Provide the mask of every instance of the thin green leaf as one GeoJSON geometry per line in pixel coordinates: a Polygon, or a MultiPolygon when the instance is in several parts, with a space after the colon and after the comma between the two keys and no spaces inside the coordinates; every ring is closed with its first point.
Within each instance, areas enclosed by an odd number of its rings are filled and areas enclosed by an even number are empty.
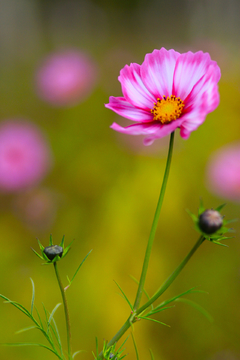
{"type": "Polygon", "coordinates": [[[127,354],[124,355],[117,360],[121,360],[127,356],[127,354]]]}
{"type": "Polygon", "coordinates": [[[47,330],[46,332],[43,328],[43,332],[48,340],[52,345],[53,347],[53,342],[51,334],[49,331],[48,316],[49,313],[48,312],[45,307],[43,303],[42,304],[44,311],[46,320],[45,321],[45,322],[47,326],[47,330]]]}
{"type": "MultiPolygon", "coordinates": [[[[118,350],[118,354],[123,346],[124,346],[130,335],[127,336],[127,337],[121,345],[118,350]]],[[[123,349],[121,352],[121,354],[123,350],[124,351],[123,349]]]]}
{"type": "Polygon", "coordinates": [[[62,356],[63,356],[63,351],[60,337],[56,323],[53,317],[52,321],[55,327],[55,330],[51,324],[50,323],[50,327],[57,341],[58,345],[59,348],[62,356]]]}
{"type": "Polygon", "coordinates": [[[215,210],[219,212],[223,209],[222,208],[227,204],[225,203],[220,205],[219,205],[215,210]]]}
{"type": "Polygon", "coordinates": [[[164,307],[170,303],[174,301],[178,298],[191,293],[197,293],[201,292],[199,293],[205,292],[201,290],[196,290],[195,291],[196,287],[194,287],[190,289],[169,299],[163,302],[154,308],[154,310],[157,310],[163,307],[164,307]]]}
{"type": "Polygon", "coordinates": [[[12,301],[3,295],[1,293],[0,296],[2,298],[8,303],[12,304],[14,306],[30,318],[32,318],[32,317],[28,310],[22,305],[16,302],[12,301]]]}
{"type": "Polygon", "coordinates": [[[203,315],[211,322],[213,322],[213,318],[203,307],[191,300],[183,298],[179,299],[176,300],[182,302],[183,302],[190,305],[197,310],[203,315]]]}
{"type": "Polygon", "coordinates": [[[160,307],[162,308],[156,309],[156,308],[152,310],[148,313],[145,315],[148,316],[158,313],[167,309],[169,309],[175,307],[175,305],[171,305],[173,306],[164,307],[160,307]]]}
{"type": "Polygon", "coordinates": [[[69,287],[71,285],[74,279],[82,265],[85,261],[92,251],[91,249],[86,256],[84,258],[78,267],[75,273],[72,278],[72,279],[69,284],[69,287]]]}
{"type": "Polygon", "coordinates": [[[56,333],[57,336],[56,336],[60,349],[62,349],[61,339],[60,336],[56,322],[54,318],[53,317],[52,321],[54,325],[56,333]]]}
{"type": "Polygon", "coordinates": [[[33,281],[31,277],[30,279],[32,284],[32,294],[31,307],[31,311],[30,312],[32,316],[33,311],[35,296],[35,286],[33,281]]]}
{"type": "Polygon", "coordinates": [[[58,303],[54,308],[50,314],[48,321],[48,326],[50,324],[56,311],[59,307],[61,304],[62,303],[58,303]]]}
{"type": "Polygon", "coordinates": [[[125,300],[126,300],[130,307],[133,312],[133,306],[132,305],[123,291],[117,282],[114,280],[114,281],[122,293],[125,300]]]}
{"type": "Polygon", "coordinates": [[[0,345],[7,346],[35,346],[42,347],[50,351],[56,355],[59,359],[63,360],[63,358],[55,351],[49,347],[45,345],[37,343],[4,343],[0,345]]]}
{"type": "Polygon", "coordinates": [[[26,331],[33,329],[38,329],[38,327],[36,326],[30,326],[19,330],[15,332],[15,334],[19,334],[26,331]]]}
{"type": "Polygon", "coordinates": [[[52,234],[50,234],[50,237],[49,246],[52,246],[53,244],[52,238],[52,234]]]}
{"type": "Polygon", "coordinates": [[[136,343],[133,333],[131,333],[132,338],[133,342],[136,355],[136,359],[139,360],[139,355],[136,343]]]}
{"type": "Polygon", "coordinates": [[[38,310],[34,304],[34,306],[35,310],[38,316],[38,318],[42,328],[43,328],[43,326],[40,315],[39,314],[38,310]]]}
{"type": "Polygon", "coordinates": [[[142,316],[138,316],[138,318],[147,320],[151,321],[156,322],[165,326],[170,327],[170,325],[168,325],[155,319],[153,319],[148,317],[142,316]]]}
{"type": "Polygon", "coordinates": [[[154,357],[153,353],[151,349],[149,349],[151,357],[151,360],[155,360],[154,357]]]}
{"type": "Polygon", "coordinates": [[[46,325],[48,322],[48,313],[44,305],[44,303],[42,303],[42,305],[44,310],[46,321],[46,325]]]}
{"type": "Polygon", "coordinates": [[[87,351],[81,350],[74,352],[74,354],[72,356],[73,360],[75,356],[80,353],[85,352],[87,351]]]}

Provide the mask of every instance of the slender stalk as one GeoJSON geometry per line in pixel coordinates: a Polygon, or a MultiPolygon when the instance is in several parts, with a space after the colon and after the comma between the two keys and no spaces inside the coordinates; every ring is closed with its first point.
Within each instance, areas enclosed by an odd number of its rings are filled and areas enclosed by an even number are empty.
{"type": "Polygon", "coordinates": [[[69,313],[67,303],[67,301],[64,289],[60,278],[57,266],[57,262],[53,262],[56,275],[61,293],[63,302],[65,315],[66,323],[67,337],[68,355],[68,359],[70,360],[72,359],[71,352],[71,337],[70,324],[69,313]]]}
{"type": "MultiPolygon", "coordinates": [[[[202,236],[200,236],[200,237],[188,254],[173,272],[163,284],[151,298],[140,308],[130,315],[126,322],[124,324],[111,340],[109,341],[108,346],[108,347],[112,345],[118,341],[130,327],[132,323],[133,323],[136,316],[140,314],[163,294],[166,290],[172,283],[182,270],[196,251],[204,241],[206,239],[202,236]]],[[[102,359],[102,353],[100,353],[98,359],[102,359]]]]}
{"type": "Polygon", "coordinates": [[[141,276],[136,296],[134,304],[134,309],[137,310],[139,306],[141,299],[144,287],[149,261],[155,235],[159,218],[162,205],[167,184],[170,168],[172,156],[174,140],[174,132],[172,132],[170,138],[168,155],[167,159],[166,166],[159,198],[152,225],[146,250],[142,270],[141,276]]]}

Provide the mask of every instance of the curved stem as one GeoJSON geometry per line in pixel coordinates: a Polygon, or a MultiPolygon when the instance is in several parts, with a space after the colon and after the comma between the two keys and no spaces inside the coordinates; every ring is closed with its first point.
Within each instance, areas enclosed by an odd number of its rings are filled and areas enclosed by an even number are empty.
{"type": "Polygon", "coordinates": [[[141,276],[136,296],[134,304],[134,309],[137,310],[139,306],[141,299],[144,287],[148,266],[149,261],[152,247],[156,231],[158,222],[163,201],[170,169],[171,162],[173,149],[174,139],[174,132],[172,132],[170,138],[168,155],[166,165],[164,176],[158,202],[153,221],[146,250],[142,270],[141,276]]]}
{"type": "MultiPolygon", "coordinates": [[[[142,307],[137,310],[132,314],[131,314],[127,320],[124,324],[111,340],[108,344],[108,347],[112,345],[118,341],[130,327],[131,325],[134,321],[135,317],[141,313],[155,301],[159,298],[172,283],[182,270],[196,251],[204,241],[206,239],[202,236],[200,236],[200,237],[188,254],[179,265],[168,278],[152,297],[149,301],[145,303],[142,307]]],[[[98,357],[98,359],[102,359],[103,355],[101,351],[98,357]]]]}
{"type": "Polygon", "coordinates": [[[72,359],[71,352],[71,339],[70,324],[69,313],[67,303],[67,301],[64,289],[60,278],[57,266],[57,262],[53,262],[56,275],[61,293],[63,302],[65,315],[66,323],[67,336],[68,354],[68,359],[70,360],[72,359]]]}

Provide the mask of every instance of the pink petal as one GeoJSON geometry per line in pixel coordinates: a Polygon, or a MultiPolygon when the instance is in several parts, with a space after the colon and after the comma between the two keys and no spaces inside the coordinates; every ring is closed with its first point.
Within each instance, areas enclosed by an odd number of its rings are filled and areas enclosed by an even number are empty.
{"type": "Polygon", "coordinates": [[[212,111],[218,106],[219,102],[219,97],[217,81],[219,80],[220,76],[220,70],[216,63],[212,62],[207,71],[206,75],[202,77],[194,87],[188,97],[186,101],[186,106],[184,110],[184,115],[180,118],[184,121],[181,126],[180,135],[185,139],[189,137],[190,133],[198,128],[205,120],[207,114],[212,111]]]}
{"type": "Polygon", "coordinates": [[[144,139],[144,145],[149,146],[147,145],[151,145],[154,141],[154,140],[162,138],[168,135],[174,131],[179,127],[180,127],[182,123],[182,119],[177,119],[179,120],[172,121],[171,123],[163,125],[160,125],[158,129],[153,136],[149,136],[144,139]]]}
{"type": "Polygon", "coordinates": [[[195,106],[200,106],[205,113],[208,113],[214,110],[218,106],[219,102],[219,95],[217,82],[219,81],[220,75],[220,70],[216,62],[212,62],[207,71],[207,72],[198,82],[193,88],[191,92],[185,101],[186,106],[184,107],[186,112],[190,107],[195,106]]]}
{"type": "Polygon", "coordinates": [[[173,94],[180,98],[184,101],[192,90],[195,84],[206,74],[211,61],[210,54],[200,51],[196,53],[188,52],[183,54],[178,57],[176,64],[173,81],[173,94]]]}
{"type": "Polygon", "coordinates": [[[143,83],[141,78],[140,71],[140,65],[134,63],[129,66],[127,64],[120,72],[119,81],[121,82],[123,95],[127,101],[133,105],[142,109],[147,110],[152,109],[156,100],[152,94],[148,90],[143,83]]]}
{"type": "Polygon", "coordinates": [[[185,114],[181,117],[182,123],[180,127],[180,136],[185,139],[187,139],[190,135],[191,132],[195,130],[204,122],[206,117],[206,113],[201,112],[201,109],[197,108],[195,108],[190,111],[190,112],[185,114]]]}
{"type": "Polygon", "coordinates": [[[125,134],[134,135],[150,135],[155,133],[159,130],[160,126],[161,126],[159,122],[148,122],[150,123],[135,124],[125,127],[125,128],[115,123],[114,123],[109,127],[117,131],[125,134]]]}
{"type": "Polygon", "coordinates": [[[144,122],[145,121],[151,121],[153,117],[151,113],[148,111],[143,110],[135,107],[125,100],[125,98],[121,97],[115,97],[111,96],[109,99],[109,104],[105,104],[105,107],[110,109],[112,110],[121,116],[122,116],[131,120],[144,122]]]}
{"type": "Polygon", "coordinates": [[[152,54],[147,54],[143,63],[141,67],[141,73],[143,81],[149,91],[153,94],[155,98],[162,98],[163,95],[168,96],[172,96],[173,76],[175,67],[177,59],[180,55],[179,53],[173,50],[167,51],[164,47],[159,50],[154,50],[152,54]]]}

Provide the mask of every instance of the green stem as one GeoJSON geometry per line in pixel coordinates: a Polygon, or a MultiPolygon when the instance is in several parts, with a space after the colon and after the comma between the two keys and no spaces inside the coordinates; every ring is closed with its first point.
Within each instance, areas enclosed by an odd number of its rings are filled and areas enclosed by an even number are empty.
{"type": "MultiPolygon", "coordinates": [[[[109,341],[108,346],[109,347],[118,341],[130,327],[131,325],[134,321],[136,316],[140,314],[163,294],[168,287],[169,287],[185,266],[193,255],[203,242],[206,239],[202,236],[200,236],[200,237],[196,243],[188,254],[180,264],[168,278],[152,297],[148,302],[147,302],[140,308],[130,315],[126,322],[124,324],[111,340],[109,341]]],[[[100,353],[98,359],[102,359],[102,355],[104,354],[100,353]]]]}
{"type": "Polygon", "coordinates": [[[153,221],[146,250],[142,270],[141,276],[136,296],[134,304],[134,309],[137,310],[139,306],[143,292],[149,261],[155,235],[159,218],[162,205],[167,184],[170,168],[172,156],[174,140],[174,132],[172,132],[170,138],[168,155],[166,165],[165,171],[163,179],[162,185],[158,202],[153,221]]]}
{"type": "Polygon", "coordinates": [[[70,326],[69,313],[67,304],[67,300],[66,298],[64,289],[60,278],[57,266],[57,262],[53,262],[56,275],[61,293],[63,302],[65,315],[66,323],[67,336],[68,354],[68,359],[70,360],[72,359],[71,352],[71,337],[70,326]]]}

